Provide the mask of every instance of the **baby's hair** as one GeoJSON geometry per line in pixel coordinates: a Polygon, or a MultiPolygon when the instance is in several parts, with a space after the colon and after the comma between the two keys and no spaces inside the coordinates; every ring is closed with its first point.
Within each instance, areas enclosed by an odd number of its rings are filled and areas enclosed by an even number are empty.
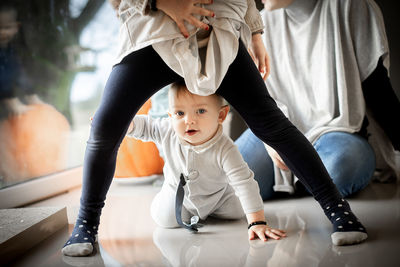
{"type": "Polygon", "coordinates": [[[177,81],[173,83],[172,83],[169,90],[176,93],[177,97],[178,96],[182,93],[187,91],[188,90],[186,85],[183,79],[181,79],[177,81]]]}
{"type": "MultiPolygon", "coordinates": [[[[191,93],[188,89],[184,80],[182,79],[179,80],[171,84],[170,89],[169,88],[170,92],[168,93],[174,92],[178,98],[180,94],[189,92],[190,93],[191,93]]],[[[227,105],[227,104],[224,98],[221,96],[215,93],[214,95],[217,97],[219,102],[221,106],[227,105]]]]}

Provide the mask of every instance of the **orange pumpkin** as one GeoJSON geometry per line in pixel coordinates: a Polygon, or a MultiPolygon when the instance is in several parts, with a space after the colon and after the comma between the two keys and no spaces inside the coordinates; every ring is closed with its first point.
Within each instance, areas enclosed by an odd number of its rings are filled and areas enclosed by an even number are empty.
{"type": "MultiPolygon", "coordinates": [[[[139,140],[132,138],[127,138],[125,137],[121,143],[117,157],[116,169],[114,177],[117,178],[127,178],[148,176],[156,174],[161,174],[164,164],[164,160],[160,157],[159,152],[156,146],[153,142],[143,142],[139,140]]],[[[151,102],[149,99],[140,109],[137,114],[147,114],[151,106],[151,102]]]]}
{"type": "Polygon", "coordinates": [[[13,116],[0,122],[0,175],[4,175],[4,179],[7,184],[23,181],[27,179],[45,175],[66,169],[67,157],[68,140],[70,129],[69,123],[66,118],[53,107],[47,104],[30,105],[31,109],[21,115],[13,116]]]}

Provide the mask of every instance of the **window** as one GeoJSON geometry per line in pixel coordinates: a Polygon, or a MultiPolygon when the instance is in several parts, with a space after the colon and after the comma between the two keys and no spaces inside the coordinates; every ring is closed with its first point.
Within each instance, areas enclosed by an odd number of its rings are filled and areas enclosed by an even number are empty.
{"type": "Polygon", "coordinates": [[[52,177],[60,178],[67,186],[80,181],[80,172],[90,125],[90,119],[98,105],[106,80],[111,69],[118,45],[118,37],[119,21],[111,4],[104,0],[1,0],[0,5],[0,178],[0,199],[5,200],[4,192],[23,186],[24,190],[18,194],[29,194],[35,191],[31,186],[39,183],[50,191],[58,186],[50,186],[52,177]],[[70,181],[66,173],[76,177],[70,181]]]}

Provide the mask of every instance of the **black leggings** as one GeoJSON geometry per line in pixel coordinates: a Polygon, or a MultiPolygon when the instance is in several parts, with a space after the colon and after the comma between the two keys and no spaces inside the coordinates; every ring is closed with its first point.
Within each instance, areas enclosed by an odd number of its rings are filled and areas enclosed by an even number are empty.
{"type": "MultiPolygon", "coordinates": [[[[79,217],[99,224],[100,214],[114,173],[117,153],[120,144],[133,117],[144,102],[160,89],[169,84],[182,78],[166,65],[152,47],[150,46],[132,53],[124,58],[121,63],[114,67],[107,82],[100,106],[93,119],[90,136],[87,145],[84,162],[83,185],[79,217]]],[[[283,114],[269,94],[262,78],[242,42],[240,42],[238,54],[228,71],[217,93],[226,99],[240,114],[254,133],[258,137],[277,151],[287,165],[313,195],[316,200],[323,206],[332,201],[338,201],[341,196],[329,176],[318,155],[311,144],[283,114]]]]}

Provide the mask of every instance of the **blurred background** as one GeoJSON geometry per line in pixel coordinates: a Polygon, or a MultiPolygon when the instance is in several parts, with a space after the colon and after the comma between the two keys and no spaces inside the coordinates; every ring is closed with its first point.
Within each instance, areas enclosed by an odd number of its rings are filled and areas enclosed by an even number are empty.
{"type": "Polygon", "coordinates": [[[99,101],[117,50],[119,22],[114,9],[106,0],[32,0],[26,1],[12,0],[1,0],[0,5],[0,72],[0,189],[31,179],[78,166],[82,164],[85,145],[88,135],[90,118],[94,113],[99,101]]]}

